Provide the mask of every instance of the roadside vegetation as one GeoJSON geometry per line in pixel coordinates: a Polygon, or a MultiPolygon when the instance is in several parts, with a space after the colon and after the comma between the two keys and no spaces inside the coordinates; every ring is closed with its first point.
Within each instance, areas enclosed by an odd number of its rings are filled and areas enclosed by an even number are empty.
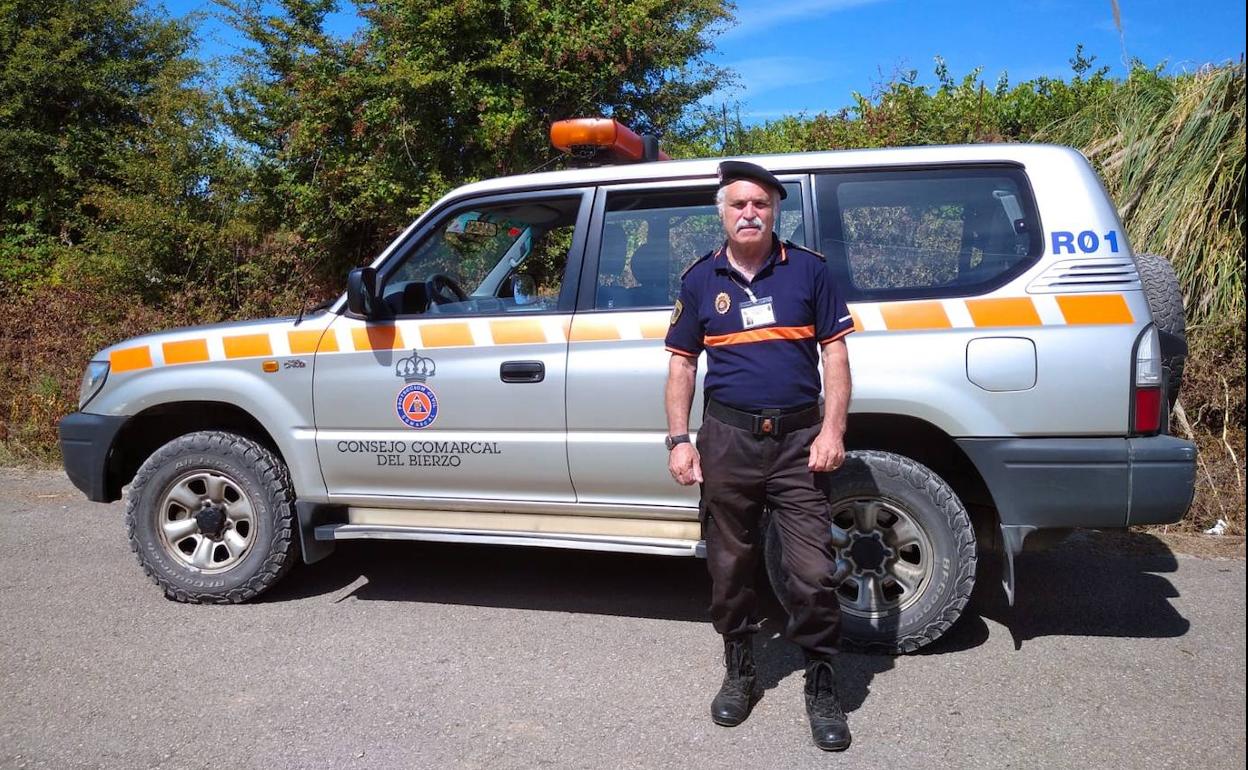
{"type": "Polygon", "coordinates": [[[1223,518],[1230,534],[1244,534],[1245,74],[1243,61],[1174,76],[1139,63],[1126,79],[1113,79],[1079,48],[1069,78],[987,82],[978,70],[956,77],[938,58],[934,86],[921,85],[918,71],[902,71],[839,108],[747,126],[730,106],[707,108],[707,98],[733,77],[705,59],[731,11],[721,0],[641,0],[631,3],[466,0],[428,3],[415,15],[402,0],[377,0],[364,6],[362,31],[345,41],[323,31],[332,0],[284,0],[277,16],[256,0],[224,0],[219,9],[236,28],[240,53],[229,62],[200,62],[192,54],[199,19],[170,20],[134,0],[6,0],[0,8],[0,291],[0,463],[57,461],[55,421],[74,408],[83,363],[100,347],[157,328],[293,313],[339,293],[348,268],[369,261],[388,240],[441,194],[466,181],[560,164],[545,138],[550,121],[570,116],[613,115],[640,131],[659,133],[673,157],[988,141],[1039,141],[1075,145],[1096,164],[1118,206],[1135,250],[1169,256],[1184,286],[1191,353],[1173,426],[1201,446],[1197,501],[1180,530],[1204,529],[1223,518]]]}

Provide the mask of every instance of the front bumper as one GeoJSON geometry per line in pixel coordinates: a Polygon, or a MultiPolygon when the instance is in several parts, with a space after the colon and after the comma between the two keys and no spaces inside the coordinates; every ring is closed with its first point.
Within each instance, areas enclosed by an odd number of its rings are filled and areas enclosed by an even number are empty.
{"type": "Polygon", "coordinates": [[[1189,509],[1195,489],[1196,449],[1193,443],[1170,436],[1163,435],[1137,438],[1026,438],[960,439],[956,441],[974,463],[987,484],[1003,526],[1024,526],[1032,528],[1109,527],[1178,522],[1189,509]]]}
{"type": "Polygon", "coordinates": [[[59,422],[58,426],[63,463],[66,473],[75,486],[85,493],[89,499],[98,502],[111,502],[120,498],[120,490],[113,490],[108,483],[109,458],[115,437],[128,418],[121,416],[108,416],[76,412],[68,415],[59,422]]]}

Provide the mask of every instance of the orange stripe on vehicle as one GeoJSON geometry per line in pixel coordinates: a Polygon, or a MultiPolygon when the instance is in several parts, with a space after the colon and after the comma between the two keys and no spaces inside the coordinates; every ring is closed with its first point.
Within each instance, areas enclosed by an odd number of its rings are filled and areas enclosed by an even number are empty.
{"type": "Polygon", "coordinates": [[[1030,298],[988,298],[967,300],[965,304],[976,327],[1007,327],[1040,326],[1042,323],[1034,304],[1030,298]]]}
{"type": "Polygon", "coordinates": [[[224,337],[223,341],[226,358],[231,359],[248,357],[267,356],[272,355],[272,349],[268,333],[224,337]]]}
{"type": "Polygon", "coordinates": [[[203,338],[162,343],[162,349],[165,365],[171,365],[202,362],[209,360],[207,341],[203,338]]]}
{"type": "Polygon", "coordinates": [[[854,331],[861,331],[865,328],[860,316],[854,309],[850,308],[849,311],[854,327],[854,331]]]}
{"type": "Polygon", "coordinates": [[[534,320],[510,320],[506,321],[494,321],[490,323],[490,330],[495,344],[540,344],[546,342],[546,334],[540,321],[534,320]]]}
{"type": "Polygon", "coordinates": [[[1133,316],[1123,296],[1118,293],[1108,295],[1063,295],[1056,298],[1067,324],[1078,325],[1101,324],[1128,324],[1133,322],[1133,316]]]}
{"type": "Polygon", "coordinates": [[[770,327],[750,330],[721,335],[705,336],[704,341],[705,346],[718,346],[750,343],[773,340],[793,340],[812,339],[814,335],[814,325],[798,327],[770,327]]]}
{"type": "Polygon", "coordinates": [[[648,319],[642,320],[639,325],[642,339],[665,339],[670,326],[669,316],[665,315],[660,318],[648,319]]]}
{"type": "Polygon", "coordinates": [[[324,330],[297,330],[299,331],[288,331],[288,340],[292,355],[312,354],[317,353],[318,343],[324,330]]]}
{"type": "Polygon", "coordinates": [[[605,318],[579,317],[574,320],[571,330],[571,340],[575,342],[598,341],[612,341],[621,339],[620,331],[614,319],[605,318]]]}
{"type": "Polygon", "coordinates": [[[111,352],[109,356],[110,368],[113,372],[123,372],[153,367],[153,363],[149,346],[144,346],[122,349],[111,352]]]}
{"type": "Polygon", "coordinates": [[[437,324],[421,325],[420,332],[424,347],[432,348],[443,347],[468,347],[473,346],[474,342],[469,325],[465,323],[452,323],[448,324],[437,324]]]}
{"type": "Polygon", "coordinates": [[[910,330],[943,329],[951,328],[951,324],[942,304],[936,301],[881,305],[880,309],[886,330],[910,330]]]}
{"type": "Polygon", "coordinates": [[[399,329],[392,325],[369,324],[351,329],[353,345],[356,351],[387,350],[405,348],[402,336],[399,329]]]}
{"type": "Polygon", "coordinates": [[[340,349],[337,334],[332,329],[326,331],[320,339],[315,352],[320,353],[326,353],[339,352],[340,349]]]}

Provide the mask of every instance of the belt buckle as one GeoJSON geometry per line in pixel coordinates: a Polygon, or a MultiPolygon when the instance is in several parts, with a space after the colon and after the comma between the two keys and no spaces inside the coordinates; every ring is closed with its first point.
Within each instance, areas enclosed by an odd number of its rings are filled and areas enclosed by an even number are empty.
{"type": "Polygon", "coordinates": [[[776,425],[775,426],[776,418],[768,417],[760,417],[760,433],[763,435],[770,435],[775,431],[776,425]]]}

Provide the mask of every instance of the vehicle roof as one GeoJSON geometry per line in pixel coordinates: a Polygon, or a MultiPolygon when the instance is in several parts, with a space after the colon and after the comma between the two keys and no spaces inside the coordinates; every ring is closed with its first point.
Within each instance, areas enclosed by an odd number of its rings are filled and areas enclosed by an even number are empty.
{"type": "Polygon", "coordinates": [[[761,165],[775,173],[795,173],[816,170],[979,162],[1006,162],[1027,165],[1056,160],[1058,156],[1082,156],[1073,148],[1056,145],[995,143],[991,144],[927,146],[739,156],[615,165],[498,177],[462,186],[451,193],[453,197],[493,193],[519,189],[543,189],[608,183],[657,181],[682,179],[713,178],[720,161],[732,159],[746,160],[761,165]]]}

